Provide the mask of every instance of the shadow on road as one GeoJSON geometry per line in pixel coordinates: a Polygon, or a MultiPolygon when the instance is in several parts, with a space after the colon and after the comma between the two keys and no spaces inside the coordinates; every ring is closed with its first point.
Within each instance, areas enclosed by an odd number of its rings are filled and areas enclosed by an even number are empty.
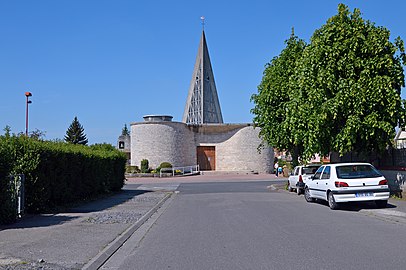
{"type": "Polygon", "coordinates": [[[22,218],[15,223],[6,225],[0,225],[0,231],[7,230],[28,228],[43,227],[58,225],[65,223],[84,216],[83,214],[95,212],[99,212],[123,203],[145,193],[152,192],[150,191],[124,188],[124,189],[117,193],[99,200],[94,201],[85,203],[79,206],[74,207],[65,211],[61,211],[57,213],[51,214],[46,214],[28,215],[22,218]]]}
{"type": "Polygon", "coordinates": [[[116,194],[103,199],[88,203],[71,209],[64,212],[73,213],[83,213],[98,212],[115,206],[123,203],[134,198],[135,197],[152,191],[142,190],[135,190],[123,189],[118,193],[116,194]]]}
{"type": "MultiPolygon", "coordinates": [[[[369,209],[392,209],[397,208],[397,206],[392,204],[388,203],[386,207],[383,208],[376,206],[375,202],[371,201],[373,202],[365,201],[367,202],[355,202],[341,203],[338,210],[345,211],[349,211],[358,212],[362,210],[369,209]]],[[[329,202],[322,200],[316,200],[315,204],[316,203],[318,203],[324,205],[329,208],[328,203],[329,202]]]]}

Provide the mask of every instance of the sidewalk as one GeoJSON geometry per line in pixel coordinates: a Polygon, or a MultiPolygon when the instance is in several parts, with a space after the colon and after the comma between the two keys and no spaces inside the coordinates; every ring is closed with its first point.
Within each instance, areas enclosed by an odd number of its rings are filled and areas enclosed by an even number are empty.
{"type": "Polygon", "coordinates": [[[214,173],[208,172],[204,172],[200,175],[188,176],[164,177],[161,178],[157,177],[127,177],[127,183],[141,184],[160,183],[187,183],[210,182],[221,182],[258,181],[287,180],[287,178],[281,177],[277,177],[273,174],[263,174],[241,173],[234,173],[218,172],[214,173]]]}
{"type": "Polygon", "coordinates": [[[68,212],[64,213],[30,216],[26,217],[14,224],[0,227],[0,269],[80,269],[91,260],[112,251],[111,244],[119,245],[118,241],[127,234],[133,233],[129,230],[135,230],[138,223],[145,221],[172,194],[167,192],[153,192],[138,190],[133,185],[130,190],[128,186],[119,194],[75,208],[68,212]]]}

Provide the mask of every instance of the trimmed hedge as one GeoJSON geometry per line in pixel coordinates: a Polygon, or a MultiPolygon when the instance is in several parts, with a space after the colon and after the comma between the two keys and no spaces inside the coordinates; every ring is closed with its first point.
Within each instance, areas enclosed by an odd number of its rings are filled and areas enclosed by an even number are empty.
{"type": "Polygon", "coordinates": [[[9,177],[12,166],[12,155],[14,148],[11,141],[9,136],[6,137],[0,136],[0,223],[8,223],[12,222],[16,219],[17,215],[17,208],[16,195],[14,183],[9,177]]]}
{"type": "Polygon", "coordinates": [[[0,136],[0,223],[12,222],[16,217],[9,205],[13,204],[8,176],[12,174],[25,174],[25,210],[29,213],[36,213],[46,211],[51,209],[119,190],[123,187],[126,159],[125,155],[118,150],[100,146],[96,147],[70,144],[62,142],[39,141],[21,136],[0,136]]]}

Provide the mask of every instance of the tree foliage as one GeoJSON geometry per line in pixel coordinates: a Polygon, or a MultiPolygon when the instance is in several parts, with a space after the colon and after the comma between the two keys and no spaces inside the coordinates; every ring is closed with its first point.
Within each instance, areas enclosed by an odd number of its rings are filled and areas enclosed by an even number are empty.
{"type": "Polygon", "coordinates": [[[298,59],[300,59],[307,43],[295,36],[292,28],[292,34],[290,38],[285,41],[286,48],[282,50],[279,56],[273,58],[266,66],[261,83],[258,87],[258,94],[252,95],[251,100],[255,103],[255,107],[250,111],[255,115],[254,120],[255,125],[261,128],[260,135],[271,145],[280,149],[285,149],[291,152],[297,161],[297,154],[303,146],[300,140],[294,140],[293,134],[295,127],[291,125],[292,118],[296,117],[296,111],[295,106],[291,103],[295,101],[292,92],[291,78],[294,74],[296,69],[298,59]]]}
{"type": "MultiPolygon", "coordinates": [[[[404,86],[404,74],[403,67],[406,62],[403,41],[399,38],[391,43],[389,30],[362,18],[359,8],[350,13],[347,6],[341,3],[338,7],[338,14],[332,17],[322,26],[314,32],[310,42],[296,60],[293,75],[287,68],[284,74],[268,73],[268,69],[278,61],[286,61],[281,57],[289,47],[289,44],[279,57],[273,60],[267,67],[257,95],[252,96],[256,107],[252,110],[255,115],[254,122],[263,129],[264,137],[272,146],[291,151],[290,145],[282,142],[286,140],[295,145],[304,147],[298,150],[301,157],[306,160],[317,153],[324,155],[334,151],[342,155],[351,151],[364,152],[381,151],[391,144],[395,134],[395,126],[404,124],[406,112],[400,96],[401,87],[404,86]],[[284,93],[289,93],[289,99],[278,106],[268,94],[262,94],[266,81],[274,81],[281,88],[289,87],[284,93]],[[282,111],[281,105],[286,111],[284,118],[272,112],[276,110],[282,111]],[[289,82],[283,83],[283,78],[289,82]],[[269,78],[274,75],[278,78],[269,78]]],[[[283,64],[279,64],[282,70],[283,64]]]]}
{"type": "Polygon", "coordinates": [[[84,132],[84,128],[83,127],[78,120],[76,116],[75,117],[73,121],[66,132],[65,138],[64,138],[66,142],[70,143],[77,144],[87,145],[88,141],[84,132]]]}
{"type": "Polygon", "coordinates": [[[108,143],[95,143],[97,144],[90,145],[90,148],[94,150],[113,151],[117,150],[116,149],[114,146],[108,143]]]}
{"type": "Polygon", "coordinates": [[[122,130],[122,134],[120,135],[126,136],[130,135],[130,133],[128,129],[126,124],[125,124],[122,130]]]}

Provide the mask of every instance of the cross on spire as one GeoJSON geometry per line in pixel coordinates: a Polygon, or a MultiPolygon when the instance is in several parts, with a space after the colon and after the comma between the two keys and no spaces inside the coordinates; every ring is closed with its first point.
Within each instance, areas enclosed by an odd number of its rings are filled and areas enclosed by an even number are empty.
{"type": "Polygon", "coordinates": [[[202,16],[201,15],[200,20],[201,18],[202,28],[204,32],[205,19],[205,18],[206,17],[202,16]]]}

